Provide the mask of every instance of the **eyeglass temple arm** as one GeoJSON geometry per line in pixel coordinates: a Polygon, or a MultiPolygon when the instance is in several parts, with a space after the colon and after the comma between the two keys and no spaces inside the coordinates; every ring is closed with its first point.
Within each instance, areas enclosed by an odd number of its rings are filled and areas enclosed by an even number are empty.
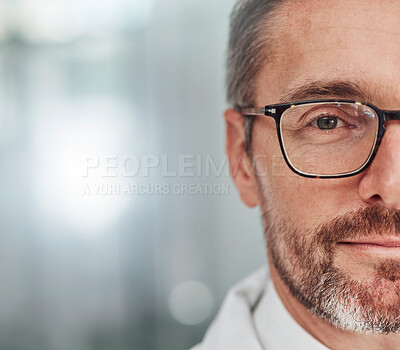
{"type": "Polygon", "coordinates": [[[385,122],[386,122],[394,120],[400,120],[400,111],[384,111],[384,118],[385,122]]]}
{"type": "Polygon", "coordinates": [[[243,115],[251,116],[260,115],[272,116],[273,118],[276,114],[276,109],[274,108],[258,107],[256,108],[241,108],[240,111],[243,115]]]}

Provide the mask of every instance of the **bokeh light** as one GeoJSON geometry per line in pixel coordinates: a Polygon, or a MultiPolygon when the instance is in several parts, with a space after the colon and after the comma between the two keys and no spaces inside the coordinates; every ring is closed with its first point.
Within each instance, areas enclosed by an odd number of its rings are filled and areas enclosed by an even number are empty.
{"type": "Polygon", "coordinates": [[[186,325],[196,325],[201,323],[208,319],[212,311],[214,300],[213,296],[209,288],[205,285],[197,281],[187,281],[180,284],[173,289],[170,295],[169,301],[170,311],[174,318],[179,322],[186,325]]]}
{"type": "Polygon", "coordinates": [[[92,158],[98,163],[105,160],[106,156],[113,157],[120,154],[132,132],[128,127],[128,120],[132,118],[129,109],[120,101],[107,99],[103,97],[90,100],[86,100],[68,105],[63,104],[55,105],[48,104],[41,112],[34,128],[35,132],[34,150],[35,178],[35,194],[40,209],[39,214],[46,218],[68,226],[85,235],[90,235],[105,229],[122,215],[129,203],[129,198],[118,195],[110,195],[112,186],[116,184],[122,185],[126,179],[119,177],[118,173],[108,174],[102,169],[87,169],[92,158]]]}

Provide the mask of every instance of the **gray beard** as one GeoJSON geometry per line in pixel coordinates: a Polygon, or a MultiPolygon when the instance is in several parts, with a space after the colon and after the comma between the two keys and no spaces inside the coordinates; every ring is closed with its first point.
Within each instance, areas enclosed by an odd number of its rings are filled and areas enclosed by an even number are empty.
{"type": "Polygon", "coordinates": [[[315,315],[324,319],[336,327],[344,330],[362,333],[395,333],[400,332],[400,261],[391,259],[381,260],[374,266],[375,272],[372,279],[367,282],[361,282],[342,272],[334,264],[334,248],[336,243],[346,238],[357,238],[377,235],[400,234],[400,218],[399,211],[387,209],[380,206],[372,206],[353,213],[338,217],[322,225],[313,232],[309,231],[301,234],[290,224],[281,222],[277,224],[270,212],[264,212],[263,217],[268,250],[272,261],[281,278],[295,298],[315,315]]]}

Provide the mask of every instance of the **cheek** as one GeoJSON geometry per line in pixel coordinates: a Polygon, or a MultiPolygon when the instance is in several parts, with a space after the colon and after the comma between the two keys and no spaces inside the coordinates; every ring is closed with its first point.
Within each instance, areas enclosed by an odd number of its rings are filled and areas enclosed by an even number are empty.
{"type": "Polygon", "coordinates": [[[311,227],[315,227],[319,223],[326,220],[326,215],[328,208],[326,195],[323,204],[320,198],[324,195],[319,188],[305,179],[298,176],[290,178],[277,177],[273,178],[272,184],[275,194],[275,201],[277,210],[280,214],[282,220],[294,223],[296,227],[301,229],[301,231],[311,227]]]}
{"type": "Polygon", "coordinates": [[[299,176],[291,171],[283,158],[276,132],[275,124],[269,120],[264,120],[254,127],[253,140],[253,159],[260,188],[260,196],[263,211],[272,210],[276,219],[291,223],[301,230],[316,228],[320,224],[330,220],[337,216],[359,208],[361,202],[358,193],[359,176],[341,179],[311,179],[299,176]]]}
{"type": "Polygon", "coordinates": [[[270,185],[273,190],[276,210],[280,213],[282,220],[289,221],[295,224],[296,227],[303,229],[316,229],[320,224],[328,222],[338,216],[343,215],[351,211],[358,209],[361,203],[358,193],[358,179],[353,178],[333,180],[323,179],[310,179],[295,175],[288,177],[272,177],[270,185]]]}
{"type": "Polygon", "coordinates": [[[255,122],[253,133],[253,142],[252,146],[253,152],[253,156],[252,160],[256,170],[256,175],[265,187],[270,187],[270,181],[280,177],[285,178],[295,175],[287,166],[283,158],[277,134],[275,121],[271,118],[261,118],[255,122]]]}

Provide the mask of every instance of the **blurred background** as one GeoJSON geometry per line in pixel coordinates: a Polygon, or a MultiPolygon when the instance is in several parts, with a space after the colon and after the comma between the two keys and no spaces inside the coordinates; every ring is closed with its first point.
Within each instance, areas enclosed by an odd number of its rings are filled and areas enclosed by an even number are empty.
{"type": "Polygon", "coordinates": [[[264,246],[259,212],[244,207],[229,177],[224,151],[224,128],[222,115],[225,107],[224,61],[228,32],[228,17],[235,0],[0,0],[0,152],[1,156],[0,265],[0,350],[101,350],[105,349],[166,350],[186,349],[200,341],[229,288],[265,262],[264,246]]]}

